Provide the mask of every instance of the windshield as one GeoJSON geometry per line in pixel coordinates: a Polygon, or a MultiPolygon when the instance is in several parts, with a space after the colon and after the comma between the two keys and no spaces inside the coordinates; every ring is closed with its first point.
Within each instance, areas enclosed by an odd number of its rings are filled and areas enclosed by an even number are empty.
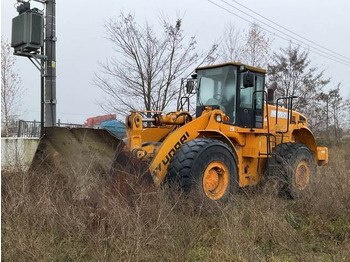
{"type": "Polygon", "coordinates": [[[197,102],[197,106],[211,106],[215,105],[219,107],[229,118],[229,123],[233,124],[235,121],[235,103],[236,95],[237,73],[237,67],[231,65],[223,67],[199,70],[197,73],[199,86],[197,102]]]}

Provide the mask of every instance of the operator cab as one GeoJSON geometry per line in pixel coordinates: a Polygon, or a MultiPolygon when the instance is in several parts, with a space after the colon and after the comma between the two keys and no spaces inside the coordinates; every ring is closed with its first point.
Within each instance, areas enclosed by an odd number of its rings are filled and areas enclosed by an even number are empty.
{"type": "Polygon", "coordinates": [[[263,94],[265,78],[265,70],[244,65],[240,63],[227,63],[214,66],[201,67],[196,69],[197,75],[198,91],[197,98],[196,117],[199,117],[207,106],[221,110],[230,118],[226,123],[227,124],[248,128],[263,128],[263,118],[264,94],[263,94]]]}

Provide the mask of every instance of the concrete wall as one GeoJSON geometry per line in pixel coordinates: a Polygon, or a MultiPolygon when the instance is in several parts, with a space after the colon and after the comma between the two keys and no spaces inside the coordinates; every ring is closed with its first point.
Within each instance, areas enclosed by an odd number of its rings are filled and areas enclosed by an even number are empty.
{"type": "Polygon", "coordinates": [[[10,170],[16,168],[27,169],[31,163],[39,142],[39,138],[19,138],[15,137],[13,138],[1,138],[1,170],[8,169],[10,170]]]}

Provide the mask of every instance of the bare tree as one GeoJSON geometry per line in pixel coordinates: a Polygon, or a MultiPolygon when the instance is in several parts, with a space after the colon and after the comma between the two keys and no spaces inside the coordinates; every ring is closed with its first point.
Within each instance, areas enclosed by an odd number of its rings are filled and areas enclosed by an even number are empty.
{"type": "Polygon", "coordinates": [[[230,62],[241,61],[242,53],[242,33],[238,30],[234,24],[230,23],[230,24],[226,25],[220,46],[220,60],[223,62],[230,62]]]}
{"type": "MultiPolygon", "coordinates": [[[[317,67],[312,67],[307,51],[301,51],[299,46],[295,47],[290,45],[288,48],[281,48],[279,53],[274,53],[272,57],[271,62],[268,66],[269,82],[277,82],[278,86],[277,90],[277,95],[282,97],[293,96],[297,96],[298,98],[293,104],[295,109],[303,113],[309,117],[311,127],[314,129],[320,124],[320,116],[324,115],[321,104],[319,102],[319,96],[322,92],[324,87],[331,81],[327,78],[324,78],[324,71],[320,71],[317,67]]],[[[284,101],[284,106],[287,107],[287,100],[284,101]]]]}
{"type": "MultiPolygon", "coordinates": [[[[107,112],[116,111],[122,114],[126,114],[131,110],[147,110],[162,111],[166,108],[176,103],[177,96],[179,92],[181,78],[189,69],[193,70],[193,68],[201,58],[205,57],[209,59],[211,55],[198,54],[196,51],[196,41],[195,37],[187,38],[184,34],[182,27],[182,19],[178,18],[174,23],[170,22],[168,18],[161,18],[162,34],[157,34],[151,25],[146,22],[143,26],[136,23],[134,15],[121,13],[118,19],[111,19],[105,26],[109,40],[113,43],[115,50],[119,56],[108,59],[105,63],[101,63],[101,72],[95,75],[94,83],[105,93],[105,100],[101,105],[107,112]]],[[[212,48],[214,53],[216,48],[212,48]]]]}
{"type": "Polygon", "coordinates": [[[331,125],[331,129],[333,134],[333,138],[336,143],[340,142],[341,139],[343,134],[343,129],[346,128],[346,119],[349,112],[349,100],[342,97],[340,93],[340,89],[341,83],[338,83],[336,87],[332,89],[328,92],[328,103],[329,109],[328,109],[330,117],[331,125]]]}
{"type": "Polygon", "coordinates": [[[221,41],[220,48],[220,61],[225,62],[238,61],[252,66],[261,67],[266,67],[269,56],[270,48],[272,43],[272,39],[268,37],[265,31],[257,24],[253,23],[246,34],[238,29],[232,24],[228,24],[225,29],[224,34],[221,41]]]}
{"type": "Polygon", "coordinates": [[[349,129],[349,122],[350,102],[350,98],[346,98],[341,95],[340,91],[341,83],[338,83],[335,88],[331,88],[328,92],[322,92],[319,96],[318,102],[320,106],[321,113],[319,118],[321,123],[323,123],[323,126],[321,125],[320,132],[328,143],[339,143],[343,137],[344,134],[346,134],[346,130],[349,129]]]}
{"type": "Polygon", "coordinates": [[[321,92],[317,97],[317,99],[319,107],[319,112],[317,121],[318,125],[314,127],[314,131],[318,136],[322,136],[327,140],[325,141],[330,142],[330,131],[329,133],[330,127],[329,129],[330,123],[329,100],[329,96],[330,95],[325,92],[321,92]]]}
{"type": "Polygon", "coordinates": [[[17,118],[16,114],[20,104],[22,88],[20,84],[20,79],[19,75],[15,72],[14,68],[15,64],[15,58],[12,54],[10,44],[2,38],[1,41],[1,111],[2,131],[2,135],[6,136],[10,136],[10,127],[12,122],[17,118]]]}
{"type": "Polygon", "coordinates": [[[242,46],[242,53],[241,58],[243,62],[252,66],[261,67],[265,68],[269,57],[270,47],[271,47],[272,39],[268,37],[265,31],[257,24],[253,23],[250,27],[249,31],[244,37],[244,42],[242,46]]]}

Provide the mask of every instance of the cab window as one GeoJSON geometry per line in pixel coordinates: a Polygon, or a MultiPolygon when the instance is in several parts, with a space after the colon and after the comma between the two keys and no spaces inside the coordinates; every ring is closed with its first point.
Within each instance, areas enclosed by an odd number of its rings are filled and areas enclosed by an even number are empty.
{"type": "MultiPolygon", "coordinates": [[[[253,87],[245,88],[244,89],[243,82],[243,78],[241,74],[240,93],[240,107],[244,108],[253,109],[253,103],[254,99],[253,94],[256,90],[259,91],[264,89],[264,79],[263,75],[257,74],[255,74],[255,78],[254,85],[253,87]]],[[[263,105],[263,92],[259,92],[255,94],[256,100],[256,109],[262,109],[263,105]]]]}

